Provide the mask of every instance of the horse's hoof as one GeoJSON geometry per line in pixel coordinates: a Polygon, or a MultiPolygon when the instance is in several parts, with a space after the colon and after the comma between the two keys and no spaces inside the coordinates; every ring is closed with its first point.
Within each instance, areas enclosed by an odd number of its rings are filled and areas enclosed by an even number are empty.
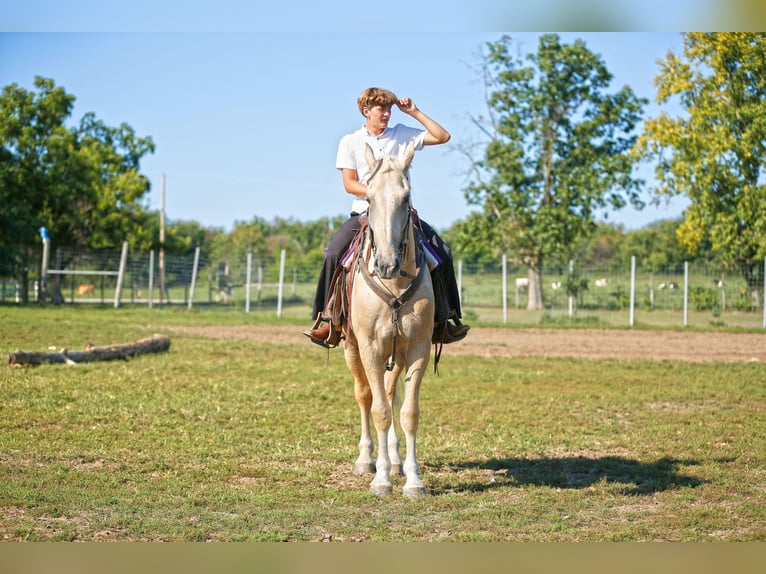
{"type": "Polygon", "coordinates": [[[389,476],[392,477],[403,476],[404,474],[401,464],[393,464],[389,473],[389,476]]]}
{"type": "Polygon", "coordinates": [[[354,473],[359,475],[366,474],[376,474],[376,468],[374,463],[360,463],[358,462],[354,464],[353,471],[354,473]]]}
{"type": "Polygon", "coordinates": [[[370,492],[375,495],[383,497],[392,495],[393,489],[392,485],[371,485],[370,492]]]}
{"type": "Polygon", "coordinates": [[[426,490],[425,486],[418,486],[414,487],[404,487],[403,492],[404,496],[408,498],[417,498],[422,497],[426,495],[426,490]]]}

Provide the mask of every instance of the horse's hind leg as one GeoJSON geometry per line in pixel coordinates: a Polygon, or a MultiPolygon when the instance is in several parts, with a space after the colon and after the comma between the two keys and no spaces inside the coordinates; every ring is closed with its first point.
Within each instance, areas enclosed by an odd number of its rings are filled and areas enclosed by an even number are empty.
{"type": "Polygon", "coordinates": [[[376,469],[373,457],[374,444],[370,430],[370,414],[372,402],[372,394],[366,377],[360,362],[357,348],[347,344],[345,356],[348,367],[354,378],[354,390],[355,398],[360,410],[360,428],[359,455],[353,466],[353,472],[357,474],[364,474],[375,473],[376,469]]]}
{"type": "Polygon", "coordinates": [[[404,476],[402,461],[399,452],[399,439],[396,432],[395,417],[394,418],[388,432],[388,446],[389,457],[391,464],[390,477],[404,476]]]}

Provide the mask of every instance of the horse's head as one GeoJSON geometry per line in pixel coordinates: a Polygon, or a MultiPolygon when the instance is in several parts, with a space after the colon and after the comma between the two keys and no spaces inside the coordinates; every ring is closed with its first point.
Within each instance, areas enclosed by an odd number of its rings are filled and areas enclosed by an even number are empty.
{"type": "Polygon", "coordinates": [[[402,159],[393,158],[375,159],[372,149],[367,145],[365,151],[365,158],[373,173],[368,182],[367,198],[369,202],[368,218],[373,248],[373,264],[376,272],[381,278],[391,279],[400,271],[402,252],[407,239],[408,227],[410,223],[410,186],[408,176],[408,171],[414,155],[414,146],[410,143],[402,159]]]}

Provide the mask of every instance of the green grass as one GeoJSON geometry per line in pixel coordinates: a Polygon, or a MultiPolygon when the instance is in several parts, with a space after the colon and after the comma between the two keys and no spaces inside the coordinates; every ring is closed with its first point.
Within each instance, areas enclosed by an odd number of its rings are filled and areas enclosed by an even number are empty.
{"type": "MultiPolygon", "coordinates": [[[[415,501],[402,497],[398,479],[393,497],[378,499],[367,492],[370,477],[356,477],[350,471],[358,439],[358,413],[341,351],[333,351],[326,369],[323,352],[315,347],[218,340],[171,332],[171,352],[115,362],[0,369],[0,538],[7,540],[317,541],[322,539],[376,541],[753,541],[766,539],[766,424],[764,420],[766,367],[760,363],[685,363],[664,361],[456,357],[444,352],[438,378],[429,372],[421,390],[422,421],[418,447],[422,475],[430,496],[415,501]]],[[[0,307],[0,350],[45,350],[51,345],[80,349],[87,340],[97,344],[127,342],[155,332],[163,325],[266,324],[273,316],[220,311],[0,307]]]]}

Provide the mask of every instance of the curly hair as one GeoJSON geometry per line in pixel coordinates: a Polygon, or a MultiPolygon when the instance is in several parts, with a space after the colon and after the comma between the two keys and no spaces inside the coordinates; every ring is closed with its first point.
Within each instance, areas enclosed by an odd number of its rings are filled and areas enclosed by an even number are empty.
{"type": "Polygon", "coordinates": [[[389,107],[393,105],[398,99],[394,93],[386,89],[378,87],[372,87],[364,90],[360,95],[357,101],[360,112],[364,115],[363,108],[371,108],[376,106],[389,107]]]}

